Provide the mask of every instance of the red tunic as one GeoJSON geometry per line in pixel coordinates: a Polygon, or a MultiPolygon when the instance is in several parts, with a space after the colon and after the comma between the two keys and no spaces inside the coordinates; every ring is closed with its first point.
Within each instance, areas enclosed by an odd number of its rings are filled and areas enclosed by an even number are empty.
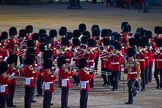
{"type": "Polygon", "coordinates": [[[160,69],[162,69],[162,53],[160,53],[156,55],[155,58],[155,68],[160,69]]]}
{"type": "Polygon", "coordinates": [[[93,66],[95,58],[96,58],[96,54],[92,52],[89,52],[85,54],[85,58],[87,61],[87,66],[88,68],[92,66],[93,66]]]}
{"type": "Polygon", "coordinates": [[[71,59],[73,56],[73,55],[72,51],[68,50],[69,51],[65,51],[64,55],[66,60],[66,63],[70,64],[71,63],[71,59]]]}
{"type": "Polygon", "coordinates": [[[120,72],[120,66],[122,62],[122,57],[118,55],[114,55],[116,56],[113,56],[109,59],[111,60],[110,69],[111,72],[120,72]]]}
{"type": "Polygon", "coordinates": [[[0,94],[4,94],[7,95],[8,93],[8,84],[10,84],[10,80],[9,82],[8,77],[4,78],[3,77],[0,73],[0,94]]]}
{"type": "Polygon", "coordinates": [[[71,73],[66,72],[61,68],[59,68],[58,74],[61,81],[61,88],[70,88],[71,87],[70,80],[69,78],[71,78],[69,77],[74,75],[74,72],[69,72],[71,73]]]}
{"type": "Polygon", "coordinates": [[[146,66],[145,61],[146,55],[142,53],[138,53],[136,56],[136,60],[140,63],[140,68],[141,70],[145,69],[146,66]]]}
{"type": "Polygon", "coordinates": [[[16,81],[15,76],[20,74],[18,70],[14,68],[13,70],[9,65],[8,69],[7,74],[13,77],[12,78],[11,80],[10,78],[10,84],[8,85],[12,86],[16,86],[16,81]]]}
{"type": "MultiPolygon", "coordinates": [[[[135,80],[137,78],[137,74],[136,67],[134,65],[132,68],[132,71],[128,73],[127,74],[127,80],[135,80]]],[[[127,71],[126,69],[125,73],[127,71]]]]}
{"type": "Polygon", "coordinates": [[[55,76],[52,74],[47,74],[43,69],[43,73],[41,75],[44,82],[43,84],[43,88],[45,92],[50,92],[50,93],[54,91],[54,81],[56,80],[56,76],[55,76]]]}
{"type": "Polygon", "coordinates": [[[80,82],[80,89],[84,89],[88,91],[90,90],[90,86],[89,81],[90,79],[94,79],[94,75],[87,74],[87,73],[82,70],[80,70],[79,72],[78,70],[78,75],[80,82]]]}
{"type": "Polygon", "coordinates": [[[26,66],[25,65],[23,69],[23,73],[25,80],[24,85],[26,86],[24,87],[29,87],[34,88],[35,85],[34,82],[37,76],[37,73],[32,69],[28,69],[30,68],[26,66]]]}

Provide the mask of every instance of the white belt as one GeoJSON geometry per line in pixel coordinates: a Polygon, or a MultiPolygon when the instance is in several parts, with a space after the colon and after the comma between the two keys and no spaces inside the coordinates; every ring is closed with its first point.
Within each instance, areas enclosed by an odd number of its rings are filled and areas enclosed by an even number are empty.
{"type": "Polygon", "coordinates": [[[1,56],[0,56],[1,59],[3,57],[1,56]]]}
{"type": "Polygon", "coordinates": [[[9,86],[6,84],[2,85],[4,84],[0,84],[0,86],[7,86],[5,87],[9,86]]]}
{"type": "Polygon", "coordinates": [[[66,61],[70,61],[70,59],[66,59],[66,61]]]}
{"type": "Polygon", "coordinates": [[[127,73],[132,75],[133,74],[137,74],[137,72],[131,72],[127,73]]]}
{"type": "Polygon", "coordinates": [[[81,58],[75,57],[72,59],[79,59],[81,58]]]}
{"type": "Polygon", "coordinates": [[[116,65],[114,64],[119,64],[119,62],[111,62],[111,64],[116,65]]]}
{"type": "Polygon", "coordinates": [[[64,80],[69,80],[69,78],[65,79],[61,79],[64,80]]]}
{"type": "Polygon", "coordinates": [[[146,61],[143,59],[135,59],[138,61],[146,61]]]}
{"type": "Polygon", "coordinates": [[[53,82],[43,82],[46,83],[53,84],[53,82]]]}
{"type": "Polygon", "coordinates": [[[24,79],[30,79],[30,80],[35,78],[33,77],[27,77],[24,79]]]}
{"type": "Polygon", "coordinates": [[[87,62],[94,62],[94,60],[87,60],[87,62]]]}
{"type": "Polygon", "coordinates": [[[89,81],[80,81],[80,83],[89,83],[89,81]]]}
{"type": "Polygon", "coordinates": [[[104,61],[108,61],[108,59],[103,59],[104,61]]]}
{"type": "Polygon", "coordinates": [[[162,61],[162,59],[155,59],[155,61],[162,61]]]}

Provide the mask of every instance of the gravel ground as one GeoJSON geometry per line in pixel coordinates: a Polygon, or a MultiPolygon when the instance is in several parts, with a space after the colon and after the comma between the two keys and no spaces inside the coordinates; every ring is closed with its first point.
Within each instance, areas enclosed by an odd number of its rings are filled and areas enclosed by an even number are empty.
{"type": "MultiPolygon", "coordinates": [[[[121,21],[128,21],[132,26],[133,33],[137,27],[143,27],[150,30],[154,31],[154,26],[158,25],[162,25],[162,7],[152,7],[151,13],[141,13],[143,12],[138,13],[137,10],[131,9],[131,10],[115,8],[105,7],[101,4],[95,5],[97,4],[82,4],[83,10],[68,10],[66,9],[68,5],[64,4],[56,4],[54,5],[41,5],[19,6],[0,6],[0,31],[8,30],[10,26],[16,26],[18,29],[23,28],[28,24],[32,24],[34,26],[34,30],[37,31],[42,28],[49,30],[53,28],[57,29],[61,26],[67,26],[69,31],[71,31],[76,28],[79,23],[87,23],[87,28],[89,31],[92,24],[99,24],[101,28],[110,28],[114,31],[120,31],[120,27],[121,21]]],[[[146,86],[146,92],[141,92],[135,97],[135,101],[134,105],[126,105],[123,103],[127,101],[127,95],[128,97],[127,90],[126,81],[120,81],[119,91],[115,92],[110,91],[111,87],[102,87],[102,80],[98,74],[95,80],[95,88],[91,91],[89,93],[88,108],[162,108],[161,101],[162,103],[162,91],[154,89],[156,85],[154,79],[153,79],[152,83],[146,86]]],[[[14,101],[18,108],[23,108],[23,99],[24,95],[23,80],[22,78],[18,78],[18,82],[15,95],[14,101]]],[[[69,105],[72,108],[79,108],[79,99],[80,95],[78,87],[76,85],[72,85],[70,92],[69,101],[69,105]]],[[[58,82],[56,81],[55,87],[56,87],[55,91],[53,95],[52,103],[54,104],[51,108],[60,108],[60,100],[61,100],[60,96],[61,91],[58,87],[58,82]]],[[[37,103],[32,104],[32,107],[37,108],[42,108],[42,102],[43,98],[39,97],[35,97],[37,103]]]]}

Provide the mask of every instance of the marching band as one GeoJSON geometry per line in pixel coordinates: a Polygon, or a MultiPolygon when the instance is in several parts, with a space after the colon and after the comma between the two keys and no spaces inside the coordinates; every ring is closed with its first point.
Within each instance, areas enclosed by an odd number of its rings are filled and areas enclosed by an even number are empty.
{"type": "Polygon", "coordinates": [[[138,90],[140,89],[141,93],[145,91],[145,86],[152,82],[152,74],[157,82],[156,89],[162,90],[162,36],[161,38],[162,30],[162,26],[156,26],[154,30],[156,36],[152,37],[152,32],[143,28],[137,28],[135,34],[131,33],[131,25],[127,22],[122,22],[121,27],[122,33],[114,32],[110,29],[104,29],[100,30],[99,25],[92,25],[91,32],[87,31],[85,24],[80,24],[77,29],[72,32],[68,32],[67,27],[60,27],[59,31],[52,29],[49,31],[49,35],[47,34],[45,29],[40,29],[38,33],[33,33],[33,26],[31,25],[26,26],[25,29],[20,29],[18,34],[17,27],[11,27],[7,33],[7,31],[3,31],[0,36],[0,108],[5,108],[5,103],[9,107],[16,107],[13,102],[16,83],[16,76],[21,75],[19,76],[24,77],[24,86],[25,90],[24,103],[24,108],[31,108],[31,103],[34,96],[33,92],[36,85],[37,91],[37,96],[43,96],[43,108],[50,108],[51,104],[52,94],[54,91],[54,81],[58,78],[61,90],[61,108],[69,108],[68,104],[68,100],[69,88],[71,87],[70,78],[71,76],[73,79],[73,83],[80,86],[80,108],[87,108],[88,96],[88,91],[93,89],[95,80],[95,74],[100,74],[103,80],[103,86],[111,86],[113,91],[118,91],[118,85],[121,76],[121,72],[127,73],[128,87],[128,102],[125,104],[133,104],[133,97],[136,96],[138,90]],[[98,69],[98,60],[101,60],[101,70],[98,69]],[[138,81],[141,79],[141,87],[138,81]],[[153,70],[153,64],[155,64],[155,68],[153,70]],[[158,75],[160,75],[160,80],[158,76],[158,75]]]}

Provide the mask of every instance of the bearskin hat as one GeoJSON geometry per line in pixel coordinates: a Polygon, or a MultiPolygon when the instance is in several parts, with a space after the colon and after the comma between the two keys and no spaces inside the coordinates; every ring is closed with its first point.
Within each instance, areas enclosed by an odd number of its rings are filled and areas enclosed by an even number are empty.
{"type": "Polygon", "coordinates": [[[25,65],[32,65],[35,61],[35,56],[33,55],[27,55],[25,60],[24,61],[25,65]]]}
{"type": "Polygon", "coordinates": [[[8,67],[8,66],[7,62],[3,61],[1,61],[0,64],[0,74],[5,73],[7,71],[8,67]]]}
{"type": "Polygon", "coordinates": [[[127,25],[123,27],[123,32],[130,32],[131,30],[131,25],[127,25]]]}
{"type": "Polygon", "coordinates": [[[46,44],[40,44],[39,46],[39,50],[42,52],[46,51],[45,50],[45,48],[46,44]]]}
{"type": "Polygon", "coordinates": [[[87,44],[87,42],[88,38],[86,36],[82,36],[84,37],[81,37],[81,44],[87,44]]]}
{"type": "Polygon", "coordinates": [[[123,31],[126,25],[127,27],[128,24],[129,23],[125,21],[121,23],[121,30],[123,31]]]}
{"type": "Polygon", "coordinates": [[[127,57],[135,57],[136,53],[135,49],[133,48],[127,48],[126,55],[127,53],[127,57]]]}
{"type": "Polygon", "coordinates": [[[31,47],[29,47],[28,49],[27,47],[26,55],[32,55],[33,54],[34,56],[35,52],[35,49],[31,47]]]}
{"type": "Polygon", "coordinates": [[[67,32],[65,36],[68,40],[71,40],[73,35],[73,33],[71,32],[67,32]]]}
{"type": "Polygon", "coordinates": [[[110,45],[110,40],[107,38],[103,38],[102,43],[103,41],[103,46],[107,46],[110,45]]]}
{"type": "Polygon", "coordinates": [[[130,46],[132,46],[136,45],[136,39],[134,38],[129,38],[129,40],[128,41],[130,46]]]}
{"type": "Polygon", "coordinates": [[[53,54],[51,50],[46,50],[45,52],[44,50],[43,57],[44,62],[46,59],[52,59],[53,54]]]}
{"type": "Polygon", "coordinates": [[[91,32],[96,29],[99,29],[100,31],[99,25],[95,24],[93,26],[92,24],[91,31],[91,32]]]}
{"type": "Polygon", "coordinates": [[[162,47],[162,39],[159,38],[155,40],[156,46],[158,47],[162,47]]]}
{"type": "Polygon", "coordinates": [[[52,60],[48,59],[44,61],[43,65],[43,69],[47,69],[52,68],[52,64],[53,66],[52,60]]]}
{"type": "Polygon", "coordinates": [[[86,67],[87,63],[86,59],[84,58],[82,58],[79,60],[79,64],[78,68],[81,69],[85,67],[86,67]]]}
{"type": "Polygon", "coordinates": [[[42,35],[46,34],[46,30],[45,29],[41,29],[39,30],[39,34],[42,38],[42,35]]]}
{"type": "Polygon", "coordinates": [[[135,34],[140,34],[141,35],[144,29],[142,27],[138,27],[140,28],[137,28],[135,34]]]}
{"type": "Polygon", "coordinates": [[[53,37],[51,38],[56,37],[57,37],[57,31],[55,29],[51,29],[49,32],[49,37],[53,37]]]}
{"type": "Polygon", "coordinates": [[[62,67],[62,64],[63,66],[66,62],[66,60],[64,56],[59,56],[61,57],[58,57],[57,61],[57,65],[59,68],[62,67]]]}
{"type": "Polygon", "coordinates": [[[27,33],[25,29],[21,29],[20,31],[19,29],[19,37],[25,37],[27,33]]]}
{"type": "Polygon", "coordinates": [[[79,31],[83,33],[85,30],[86,32],[86,24],[82,23],[78,25],[78,27],[79,31]]]}
{"type": "Polygon", "coordinates": [[[121,35],[117,32],[113,32],[111,38],[111,40],[121,42],[121,35]]]}
{"type": "Polygon", "coordinates": [[[31,25],[27,25],[25,28],[26,32],[28,33],[32,33],[33,31],[33,26],[31,25]]]}
{"type": "Polygon", "coordinates": [[[39,40],[40,35],[38,34],[40,33],[33,33],[32,38],[32,40],[39,40]]]}
{"type": "Polygon", "coordinates": [[[84,37],[85,35],[88,39],[92,36],[91,35],[89,31],[84,31],[83,34],[84,37]]]}
{"type": "Polygon", "coordinates": [[[80,31],[76,29],[76,30],[73,31],[73,38],[79,38],[81,36],[81,32],[80,31]]]}
{"type": "Polygon", "coordinates": [[[4,30],[1,34],[0,38],[1,40],[5,40],[8,39],[8,33],[5,31],[4,30]]]}
{"type": "Polygon", "coordinates": [[[88,47],[95,47],[96,45],[95,40],[91,39],[88,39],[87,41],[88,47]]]}
{"type": "Polygon", "coordinates": [[[12,37],[12,36],[17,35],[17,28],[15,27],[10,27],[9,30],[9,36],[12,37]]]}
{"type": "Polygon", "coordinates": [[[145,45],[144,39],[137,39],[136,42],[136,46],[141,47],[143,47],[144,49],[145,45]]]}
{"type": "Polygon", "coordinates": [[[69,46],[70,42],[69,41],[66,37],[63,37],[61,40],[61,45],[64,46],[69,46]]]}
{"type": "Polygon", "coordinates": [[[98,29],[94,29],[92,32],[92,36],[100,36],[100,30],[98,29]]]}
{"type": "Polygon", "coordinates": [[[162,27],[160,26],[155,26],[154,31],[156,34],[162,34],[162,27]]]}
{"type": "Polygon", "coordinates": [[[110,29],[102,29],[101,33],[101,37],[107,37],[112,35],[112,30],[110,29]]]}
{"type": "Polygon", "coordinates": [[[149,37],[147,38],[152,39],[152,31],[146,31],[146,37],[149,37]]]}
{"type": "Polygon", "coordinates": [[[13,64],[13,63],[17,62],[18,57],[17,56],[16,54],[14,54],[10,55],[7,59],[7,63],[9,64],[13,64]]]}
{"type": "Polygon", "coordinates": [[[115,49],[120,51],[121,49],[121,44],[119,42],[115,41],[113,44],[113,45],[115,49]]]}
{"type": "Polygon", "coordinates": [[[27,44],[28,49],[29,47],[33,47],[34,49],[35,45],[33,40],[29,40],[28,39],[27,44]]]}
{"type": "Polygon", "coordinates": [[[144,44],[147,46],[148,44],[149,46],[149,41],[148,37],[143,37],[144,44]]]}
{"type": "Polygon", "coordinates": [[[80,46],[80,40],[77,38],[73,38],[72,41],[73,45],[76,46],[80,46]]]}
{"type": "Polygon", "coordinates": [[[60,27],[59,31],[59,35],[62,36],[66,34],[67,32],[67,28],[65,26],[61,26],[63,27],[60,27]]]}

